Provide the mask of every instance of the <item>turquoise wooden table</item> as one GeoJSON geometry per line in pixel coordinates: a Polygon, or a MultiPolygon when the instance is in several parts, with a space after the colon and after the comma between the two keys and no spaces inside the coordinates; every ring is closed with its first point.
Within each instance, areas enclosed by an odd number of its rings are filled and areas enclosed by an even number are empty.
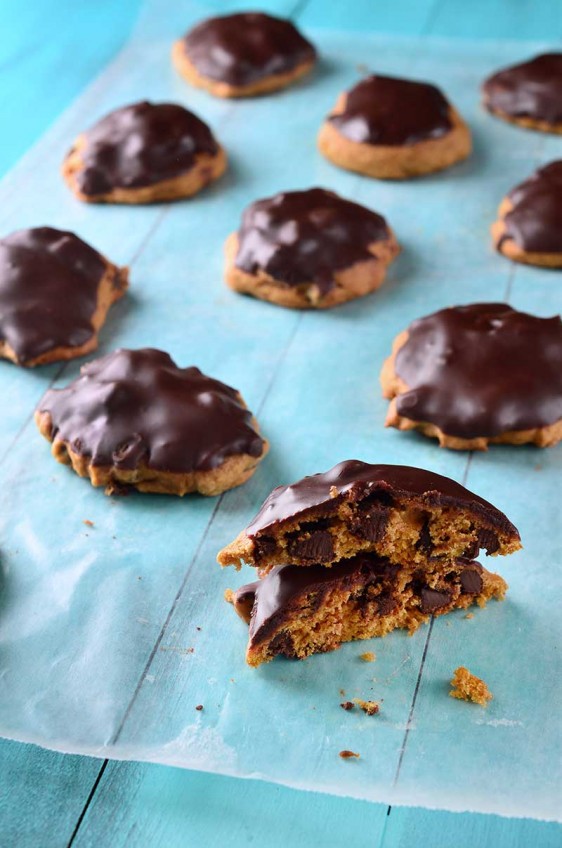
{"type": "MultiPolygon", "coordinates": [[[[437,848],[452,846],[559,846],[562,842],[562,827],[551,823],[478,814],[459,814],[383,805],[294,790],[254,780],[243,780],[143,763],[120,762],[67,755],[4,740],[0,744],[0,845],[12,846],[170,846],[240,846],[250,844],[269,846],[342,846],[348,843],[371,848],[419,845],[437,848]]],[[[5,130],[0,152],[0,169],[6,172],[59,114],[105,66],[127,40],[139,13],[139,0],[64,2],[42,0],[28,5],[4,0],[0,47],[3,72],[0,93],[5,130]]],[[[493,39],[529,39],[558,41],[562,35],[562,6],[556,1],[543,3],[484,0],[461,4],[452,0],[397,0],[385,3],[357,0],[353,4],[312,0],[301,0],[291,8],[277,0],[259,4],[272,11],[282,8],[305,28],[356,30],[414,36],[436,36],[493,39]]],[[[234,4],[215,1],[202,5],[211,12],[235,8],[234,4]]]]}

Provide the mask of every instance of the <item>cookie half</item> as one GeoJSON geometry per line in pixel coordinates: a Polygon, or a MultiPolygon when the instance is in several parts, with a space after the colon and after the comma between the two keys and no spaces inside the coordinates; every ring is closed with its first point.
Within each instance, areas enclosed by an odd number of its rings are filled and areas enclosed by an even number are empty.
{"type": "Polygon", "coordinates": [[[260,569],[262,573],[287,563],[299,568],[317,564],[329,566],[362,552],[370,552],[399,564],[407,563],[413,566],[477,557],[481,547],[490,555],[507,554],[520,548],[519,533],[505,515],[492,505],[452,480],[422,469],[395,465],[373,465],[351,459],[339,464],[327,472],[307,477],[289,486],[281,486],[273,490],[256,516],[234,541],[219,552],[217,559],[222,566],[234,565],[238,570],[243,562],[260,569]]]}
{"type": "Polygon", "coordinates": [[[562,133],[562,53],[549,53],[540,55],[528,61],[505,68],[489,77],[484,83],[482,89],[484,106],[489,112],[506,121],[530,129],[552,133],[562,133]]]}
{"type": "Polygon", "coordinates": [[[227,163],[225,152],[217,142],[208,126],[192,112],[177,104],[141,101],[118,109],[108,114],[77,138],[62,165],[63,177],[77,198],[85,202],[137,204],[174,200],[194,195],[209,183],[222,175],[227,163]]]}
{"type": "Polygon", "coordinates": [[[225,245],[226,259],[225,280],[232,289],[285,307],[302,308],[327,308],[365,295],[381,286],[385,279],[387,268],[400,251],[393,233],[383,217],[368,209],[321,188],[314,188],[304,191],[285,192],[252,203],[244,212],[240,229],[229,237],[225,245]]]}
{"type": "Polygon", "coordinates": [[[321,154],[340,167],[380,179],[405,179],[445,169],[469,156],[472,145],[470,131],[462,118],[437,87],[428,83],[377,75],[373,75],[361,81],[348,92],[342,94],[320,130],[318,144],[321,154]]]}
{"type": "Polygon", "coordinates": [[[145,348],[138,350],[119,350],[83,366],[79,377],[64,388],[48,390],[36,409],[35,419],[39,430],[52,444],[52,453],[58,461],[70,465],[81,477],[89,477],[93,486],[105,486],[107,495],[128,486],[139,491],[181,495],[196,491],[206,495],[215,495],[246,482],[267,452],[268,442],[260,436],[257,423],[238,392],[223,383],[206,376],[197,368],[178,368],[168,354],[158,350],[145,348]]]}
{"type": "Polygon", "coordinates": [[[498,208],[498,219],[491,227],[493,242],[498,251],[514,261],[548,268],[562,268],[562,160],[557,160],[537,170],[529,179],[512,190],[504,199],[498,208]]]}
{"type": "Polygon", "coordinates": [[[215,96],[227,98],[255,96],[284,88],[309,72],[316,62],[316,50],[290,21],[262,13],[235,13],[234,14],[207,19],[188,31],[185,36],[174,44],[172,51],[172,60],[179,73],[192,85],[205,89],[215,96]]]}
{"type": "Polygon", "coordinates": [[[19,230],[0,240],[0,356],[22,366],[30,367],[81,356],[94,350],[98,343],[98,333],[104,322],[110,306],[124,294],[128,286],[128,268],[118,267],[73,233],[48,227],[19,230]]]}
{"type": "Polygon", "coordinates": [[[425,435],[437,438],[441,446],[461,450],[485,450],[490,443],[524,444],[533,443],[541,447],[552,446],[562,439],[562,323],[559,317],[543,318],[517,311],[505,304],[484,303],[445,309],[415,321],[394,342],[392,355],[385,362],[381,375],[383,395],[391,400],[385,424],[403,430],[417,430],[425,435]]]}
{"type": "Polygon", "coordinates": [[[425,566],[393,564],[373,554],[360,554],[328,568],[319,564],[303,568],[292,565],[282,565],[275,568],[262,579],[229,593],[227,597],[237,612],[249,625],[249,641],[246,654],[248,664],[255,667],[279,655],[300,660],[314,653],[336,650],[344,642],[383,636],[399,627],[414,632],[433,615],[441,615],[456,609],[464,609],[475,603],[482,607],[491,599],[502,600],[508,587],[502,577],[487,570],[475,561],[431,562],[425,566]]]}

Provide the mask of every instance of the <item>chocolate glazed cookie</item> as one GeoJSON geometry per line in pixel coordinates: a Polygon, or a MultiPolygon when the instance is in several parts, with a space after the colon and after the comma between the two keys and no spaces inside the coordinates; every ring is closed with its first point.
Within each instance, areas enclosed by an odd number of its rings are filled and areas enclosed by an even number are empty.
{"type": "Polygon", "coordinates": [[[438,438],[441,446],[463,450],[485,450],[489,443],[525,444],[532,443],[541,447],[553,446],[562,438],[562,323],[559,317],[543,318],[517,311],[505,304],[485,303],[445,309],[415,321],[394,342],[392,355],[385,361],[381,376],[384,397],[392,399],[385,424],[403,430],[416,429],[428,436],[438,438]]]}
{"type": "Polygon", "coordinates": [[[492,226],[491,230],[494,243],[497,250],[514,261],[545,267],[562,268],[562,160],[556,160],[538,170],[528,179],[512,190],[502,202],[498,210],[498,219],[492,226]]]}
{"type": "Polygon", "coordinates": [[[545,132],[562,134],[562,53],[549,53],[540,55],[526,62],[505,68],[489,77],[484,83],[482,89],[484,106],[489,112],[506,121],[527,128],[545,132]]]}
{"type": "Polygon", "coordinates": [[[172,51],[172,61],[179,72],[190,84],[203,88],[218,97],[241,97],[259,95],[286,87],[310,71],[316,60],[316,51],[312,44],[304,38],[290,21],[262,13],[251,12],[211,18],[200,23],[174,44],[172,51]]]}
{"type": "Polygon", "coordinates": [[[444,169],[468,156],[471,151],[470,131],[460,116],[438,88],[428,83],[377,75],[373,75],[363,80],[348,92],[342,94],[320,130],[317,145],[324,156],[340,167],[381,179],[404,179],[444,169]]]}
{"type": "Polygon", "coordinates": [[[37,408],[35,419],[40,431],[52,444],[52,453],[59,462],[71,465],[80,476],[90,478],[93,486],[105,486],[107,495],[129,486],[140,491],[182,495],[196,491],[206,495],[214,495],[241,484],[250,477],[268,449],[268,443],[260,436],[257,423],[238,392],[225,384],[204,375],[196,367],[179,369],[167,353],[149,348],[137,350],[118,350],[83,367],[80,376],[65,388],[48,390],[37,408]]]}
{"type": "Polygon", "coordinates": [[[111,304],[123,296],[128,286],[128,269],[116,266],[73,233],[45,227],[16,231],[0,240],[0,356],[27,367],[79,357],[96,349],[99,333],[111,304]]]}
{"type": "Polygon", "coordinates": [[[285,192],[253,203],[244,212],[240,229],[229,237],[225,245],[226,257],[225,280],[231,288],[283,306],[297,308],[327,308],[364,295],[378,288],[384,281],[387,268],[400,250],[392,230],[381,215],[323,189],[315,188],[303,191],[285,192]]]}
{"type": "Polygon", "coordinates": [[[162,103],[158,104],[142,101],[118,109],[110,113],[78,137],[63,162],[62,175],[77,198],[83,201],[137,204],[178,199],[191,196],[222,175],[226,167],[226,156],[207,125],[194,114],[178,104],[162,103]]]}

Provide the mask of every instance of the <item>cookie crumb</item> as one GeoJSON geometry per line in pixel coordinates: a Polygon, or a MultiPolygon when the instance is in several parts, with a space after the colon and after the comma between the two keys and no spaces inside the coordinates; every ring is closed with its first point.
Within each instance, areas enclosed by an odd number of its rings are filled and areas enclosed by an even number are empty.
{"type": "Polygon", "coordinates": [[[202,711],[203,710],[203,706],[201,703],[194,708],[198,711],[202,711]]]}
{"type": "Polygon", "coordinates": [[[487,706],[487,702],[493,698],[492,694],[484,681],[472,674],[464,667],[459,667],[455,670],[451,683],[452,688],[448,695],[455,698],[473,702],[483,706],[487,706]]]}
{"type": "Polygon", "coordinates": [[[342,688],[340,688],[339,693],[341,697],[345,697],[346,693],[344,689],[342,688]]]}
{"type": "Polygon", "coordinates": [[[361,654],[360,653],[360,658],[362,661],[370,663],[370,662],[374,662],[376,659],[376,655],[374,652],[368,651],[361,654]]]}
{"type": "Polygon", "coordinates": [[[200,626],[196,626],[196,630],[199,631],[203,630],[202,629],[200,626]]]}
{"type": "Polygon", "coordinates": [[[229,603],[233,604],[234,602],[234,593],[232,589],[227,588],[224,592],[224,599],[229,603]]]}
{"type": "Polygon", "coordinates": [[[93,527],[95,526],[93,521],[89,520],[83,520],[83,524],[89,527],[93,527]]]}
{"type": "Polygon", "coordinates": [[[354,703],[350,701],[345,701],[340,704],[341,708],[347,711],[354,709],[354,703]]]}
{"type": "Polygon", "coordinates": [[[474,614],[470,612],[465,615],[464,618],[469,620],[474,618],[474,614]]]}
{"type": "Polygon", "coordinates": [[[380,705],[378,702],[358,699],[354,699],[353,703],[360,707],[367,715],[375,715],[379,713],[380,709],[380,705]]]}
{"type": "Polygon", "coordinates": [[[343,750],[339,752],[339,754],[340,758],[345,759],[349,759],[354,758],[358,759],[360,758],[360,754],[354,752],[349,750],[343,750]]]}

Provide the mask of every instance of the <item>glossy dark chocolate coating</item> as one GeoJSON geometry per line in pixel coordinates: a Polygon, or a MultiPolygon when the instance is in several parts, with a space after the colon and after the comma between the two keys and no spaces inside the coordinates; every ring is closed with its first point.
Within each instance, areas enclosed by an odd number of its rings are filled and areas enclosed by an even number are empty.
{"type": "Polygon", "coordinates": [[[504,216],[505,232],[498,245],[499,249],[506,240],[511,239],[526,252],[547,253],[562,253],[562,160],[556,160],[536,171],[530,178],[513,189],[508,196],[514,208],[504,216]]]}
{"type": "Polygon", "coordinates": [[[97,307],[99,284],[107,269],[106,261],[98,252],[72,233],[47,227],[16,231],[0,240],[0,339],[8,344],[16,355],[18,363],[24,364],[58,347],[79,347],[88,342],[94,333],[92,318],[97,307]]]}
{"type": "Polygon", "coordinates": [[[133,189],[150,186],[183,175],[194,166],[197,155],[205,153],[211,155],[218,153],[218,146],[208,126],[194,114],[180,105],[167,103],[154,104],[144,101],[112,111],[84,133],[86,144],[79,151],[84,166],[74,174],[79,190],[90,196],[104,194],[116,188],[133,189]]]}
{"type": "Polygon", "coordinates": [[[439,89],[428,83],[377,75],[373,75],[363,80],[347,93],[344,111],[327,118],[341,134],[353,142],[389,146],[411,145],[425,140],[441,138],[451,130],[450,105],[439,89]]]}
{"type": "Polygon", "coordinates": [[[238,232],[238,250],[234,265],[251,275],[261,271],[286,284],[295,286],[314,282],[324,294],[335,285],[334,273],[374,257],[367,248],[374,243],[389,238],[388,227],[383,217],[360,205],[347,200],[330,191],[318,188],[282,193],[253,203],[244,212],[241,227],[238,232]]]}
{"type": "Polygon", "coordinates": [[[559,317],[545,319],[519,312],[504,304],[485,303],[445,309],[413,322],[408,329],[408,340],[398,351],[394,370],[410,389],[396,398],[398,414],[413,420],[435,424],[445,434],[466,439],[497,436],[503,433],[547,426],[562,418],[562,323],[559,317]]]}
{"type": "Polygon", "coordinates": [[[359,501],[367,497],[376,495],[383,501],[389,498],[420,499],[429,509],[433,506],[448,506],[468,509],[479,514],[494,526],[518,537],[517,531],[504,515],[492,505],[449,478],[418,468],[396,465],[374,465],[355,460],[349,460],[340,463],[327,472],[306,477],[291,486],[281,486],[273,490],[262,506],[258,514],[244,531],[250,539],[258,537],[283,521],[297,517],[305,520],[307,513],[321,506],[338,505],[338,498],[344,496],[351,501],[359,501]]]}
{"type": "Polygon", "coordinates": [[[489,77],[483,85],[484,102],[488,110],[502,112],[513,118],[528,118],[553,124],[562,123],[562,53],[550,53],[540,55],[526,62],[503,69],[489,77]]]}
{"type": "Polygon", "coordinates": [[[221,17],[215,17],[201,22],[184,36],[183,45],[188,59],[201,76],[237,87],[245,87],[261,81],[265,78],[290,72],[303,64],[313,62],[316,57],[316,50],[299,32],[291,22],[262,13],[238,13],[221,17]]]}
{"type": "Polygon", "coordinates": [[[118,350],[83,367],[80,376],[65,388],[48,390],[38,407],[39,412],[48,412],[52,421],[52,439],[64,440],[73,451],[90,459],[94,466],[115,466],[121,469],[135,469],[142,465],[164,472],[185,473],[215,469],[229,457],[242,454],[259,457],[265,444],[252,425],[252,415],[242,404],[236,391],[222,383],[204,375],[196,367],[179,369],[168,354],[158,350],[146,348],[138,350],[118,350]]]}
{"type": "MultiPolygon", "coordinates": [[[[374,554],[360,554],[327,568],[322,565],[313,565],[306,568],[292,565],[283,565],[275,567],[261,580],[242,586],[233,595],[234,606],[240,617],[250,624],[250,641],[256,636],[263,638],[281,624],[290,613],[290,602],[306,595],[318,594],[318,603],[322,603],[324,593],[332,588],[343,590],[360,585],[392,583],[401,568],[374,554]]],[[[459,577],[462,594],[479,594],[482,588],[482,568],[479,563],[460,560],[453,566],[459,577]]],[[[452,592],[432,589],[421,582],[417,587],[422,613],[431,614],[451,602],[452,592]]],[[[379,602],[379,614],[384,615],[391,612],[397,604],[391,593],[372,597],[371,604],[379,602]]]]}

